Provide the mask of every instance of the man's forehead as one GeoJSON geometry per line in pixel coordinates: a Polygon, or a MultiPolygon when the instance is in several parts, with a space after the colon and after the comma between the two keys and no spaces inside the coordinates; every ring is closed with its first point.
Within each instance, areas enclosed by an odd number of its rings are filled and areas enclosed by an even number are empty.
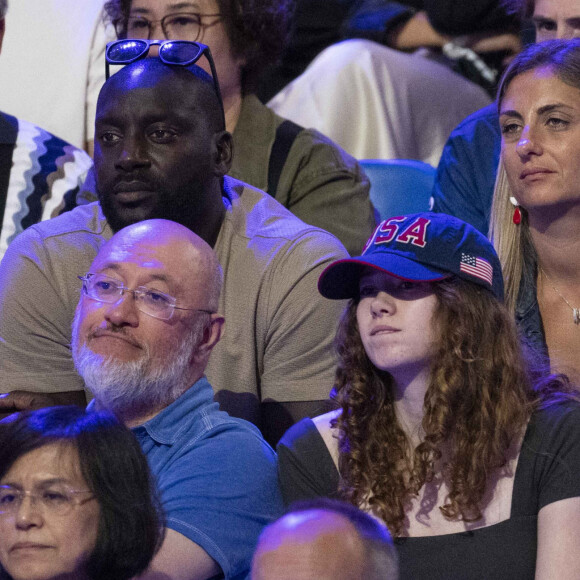
{"type": "Polygon", "coordinates": [[[131,236],[127,236],[120,239],[114,239],[101,248],[91,267],[91,273],[106,273],[124,279],[129,278],[138,280],[140,284],[150,280],[157,280],[164,281],[173,286],[180,286],[200,277],[203,268],[198,250],[185,240],[176,239],[136,240],[131,236]]]}
{"type": "Polygon", "coordinates": [[[105,271],[115,272],[121,275],[126,275],[136,273],[150,274],[155,273],[157,278],[163,278],[167,279],[172,277],[170,272],[168,272],[165,262],[152,252],[134,250],[127,248],[117,247],[98,255],[95,259],[91,267],[92,273],[99,273],[105,271]]]}
{"type": "Polygon", "coordinates": [[[193,72],[184,67],[160,65],[153,65],[152,61],[160,62],[156,56],[126,66],[111,76],[102,88],[97,105],[98,109],[114,107],[120,97],[131,96],[145,101],[150,100],[154,102],[160,98],[165,98],[174,106],[188,107],[196,104],[200,105],[209,99],[213,98],[213,86],[210,79],[206,80],[200,78],[193,72]]]}
{"type": "Polygon", "coordinates": [[[128,234],[114,237],[100,249],[93,263],[92,267],[101,269],[108,268],[122,270],[124,266],[131,266],[132,268],[155,269],[160,270],[167,269],[166,258],[173,252],[167,246],[172,244],[165,243],[157,244],[153,241],[145,239],[138,239],[137,236],[128,234]]]}

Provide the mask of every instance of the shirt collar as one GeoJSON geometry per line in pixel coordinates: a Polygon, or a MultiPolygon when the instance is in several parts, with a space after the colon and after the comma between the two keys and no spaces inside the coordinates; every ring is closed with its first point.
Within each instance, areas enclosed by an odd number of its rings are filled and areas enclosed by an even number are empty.
{"type": "Polygon", "coordinates": [[[188,428],[196,415],[209,404],[213,403],[213,389],[204,375],[176,400],[150,420],[140,426],[132,429],[137,436],[145,431],[157,444],[172,445],[179,439],[182,430],[188,428]]]}
{"type": "MultiPolygon", "coordinates": [[[[172,446],[179,437],[183,429],[188,428],[195,415],[200,413],[202,409],[213,403],[214,391],[204,375],[176,400],[151,419],[142,425],[131,429],[138,438],[146,434],[159,444],[172,446]]],[[[87,412],[95,411],[95,398],[87,406],[87,412]]]]}

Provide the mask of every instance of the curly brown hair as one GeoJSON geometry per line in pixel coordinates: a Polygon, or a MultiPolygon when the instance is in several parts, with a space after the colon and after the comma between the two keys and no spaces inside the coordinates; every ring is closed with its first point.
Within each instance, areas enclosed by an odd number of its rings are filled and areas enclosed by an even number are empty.
{"type": "MultiPolygon", "coordinates": [[[[217,0],[219,13],[223,15],[226,30],[234,55],[243,59],[245,63],[242,67],[242,92],[247,95],[255,89],[260,73],[268,66],[276,63],[280,57],[288,39],[295,4],[295,0],[217,0]]],[[[107,19],[114,25],[118,38],[124,38],[127,31],[127,23],[130,12],[132,0],[108,0],[104,6],[107,19]]]]}
{"type": "Polygon", "coordinates": [[[338,429],[339,441],[340,496],[359,507],[370,506],[371,510],[383,519],[394,536],[404,535],[406,510],[423,485],[439,474],[446,479],[450,492],[441,510],[446,518],[471,522],[482,518],[480,503],[486,490],[486,480],[490,471],[506,465],[508,448],[520,436],[533,410],[560,391],[571,391],[565,377],[552,377],[535,390],[536,374],[529,370],[512,317],[504,306],[486,289],[458,278],[451,278],[432,284],[439,304],[432,321],[439,333],[438,350],[434,357],[424,402],[423,441],[413,449],[395,414],[392,375],[376,368],[366,354],[359,333],[356,316],[357,300],[351,301],[341,320],[336,340],[339,361],[336,376],[336,398],[343,411],[333,424],[338,429]],[[450,458],[441,474],[436,473],[435,463],[441,458],[443,444],[450,458]]]}

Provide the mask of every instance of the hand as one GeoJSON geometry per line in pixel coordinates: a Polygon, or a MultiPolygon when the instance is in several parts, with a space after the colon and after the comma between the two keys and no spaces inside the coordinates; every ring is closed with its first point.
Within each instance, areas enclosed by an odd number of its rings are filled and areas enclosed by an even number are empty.
{"type": "Polygon", "coordinates": [[[16,390],[9,393],[0,394],[0,417],[4,417],[15,412],[29,410],[33,410],[57,405],[70,404],[76,404],[83,407],[86,403],[83,391],[76,391],[68,393],[56,393],[52,394],[32,392],[20,390],[16,390]]]}
{"type": "Polygon", "coordinates": [[[419,11],[408,20],[391,32],[387,41],[388,46],[401,50],[413,50],[420,47],[429,47],[440,48],[445,44],[451,40],[451,37],[440,33],[434,29],[429,20],[425,11],[419,11]]]}
{"type": "Polygon", "coordinates": [[[465,41],[461,44],[467,47],[478,53],[495,52],[505,51],[509,60],[522,50],[522,44],[518,35],[511,33],[503,33],[499,34],[489,33],[480,33],[463,37],[465,41]]]}

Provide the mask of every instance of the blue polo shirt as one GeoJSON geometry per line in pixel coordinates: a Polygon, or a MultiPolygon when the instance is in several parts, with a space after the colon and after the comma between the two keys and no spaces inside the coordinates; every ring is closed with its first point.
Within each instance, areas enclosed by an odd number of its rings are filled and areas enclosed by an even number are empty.
{"type": "Polygon", "coordinates": [[[276,454],[264,440],[256,427],[250,423],[230,416],[218,409],[218,404],[213,401],[213,389],[204,376],[178,399],[151,420],[133,430],[139,441],[157,481],[166,515],[168,528],[175,530],[203,548],[220,565],[226,579],[246,578],[258,537],[264,526],[276,519],[283,513],[283,506],[278,486],[276,468],[276,454]]]}

